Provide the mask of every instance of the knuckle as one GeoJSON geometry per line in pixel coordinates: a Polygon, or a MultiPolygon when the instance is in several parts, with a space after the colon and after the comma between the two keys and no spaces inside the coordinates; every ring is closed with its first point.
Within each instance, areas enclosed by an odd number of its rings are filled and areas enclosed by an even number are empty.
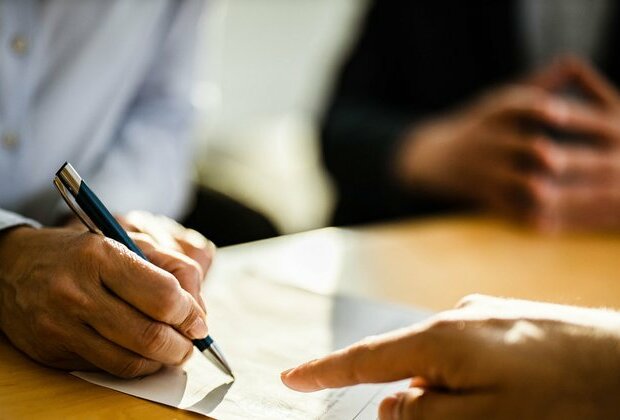
{"type": "Polygon", "coordinates": [[[191,291],[198,291],[200,290],[203,273],[201,266],[195,261],[191,260],[187,265],[185,269],[190,282],[191,282],[191,291]]]}
{"type": "Polygon", "coordinates": [[[79,311],[90,308],[91,299],[86,294],[82,292],[78,286],[74,282],[74,281],[68,278],[58,278],[53,280],[50,285],[50,293],[53,300],[62,307],[69,311],[79,311]]]}
{"type": "Polygon", "coordinates": [[[385,355],[381,353],[381,346],[376,336],[370,336],[348,348],[346,356],[350,360],[351,368],[344,373],[348,382],[353,383],[362,383],[367,382],[366,372],[373,371],[376,367],[376,361],[379,360],[385,361],[385,363],[390,363],[390,360],[385,360],[385,355]]]}
{"type": "Polygon", "coordinates": [[[120,363],[112,369],[112,373],[122,378],[130,379],[145,375],[146,374],[151,373],[151,363],[146,359],[139,357],[129,357],[120,363]]]}
{"type": "Polygon", "coordinates": [[[34,328],[38,337],[43,339],[47,342],[51,342],[51,343],[64,341],[65,337],[65,329],[61,328],[53,319],[50,315],[45,313],[42,313],[35,316],[34,323],[34,328]]]}
{"type": "Polygon", "coordinates": [[[427,354],[435,349],[440,348],[453,339],[455,334],[461,333],[469,327],[472,322],[469,317],[465,316],[457,310],[450,310],[441,313],[429,320],[424,329],[417,334],[418,339],[416,344],[421,350],[426,352],[427,354]]]}
{"type": "Polygon", "coordinates": [[[551,142],[547,139],[542,137],[538,137],[533,139],[529,147],[529,153],[531,157],[542,169],[554,172],[557,170],[555,159],[556,155],[551,142]]]}
{"type": "MultiPolygon", "coordinates": [[[[188,305],[188,312],[184,315],[183,319],[179,320],[176,325],[177,329],[181,331],[185,334],[190,333],[190,330],[201,316],[200,312],[196,309],[195,309],[193,305],[188,305]]],[[[188,296],[189,300],[194,298],[188,296]]]]}
{"type": "Polygon", "coordinates": [[[200,284],[200,280],[202,275],[202,271],[201,267],[198,262],[191,258],[187,257],[181,261],[183,271],[189,279],[191,279],[193,284],[200,284]]]}
{"type": "Polygon", "coordinates": [[[546,138],[542,137],[534,137],[531,141],[529,150],[532,156],[537,157],[547,157],[550,153],[550,142],[546,138]]]}
{"type": "Polygon", "coordinates": [[[66,289],[71,286],[71,281],[69,277],[63,276],[58,276],[54,278],[49,282],[49,291],[51,298],[57,301],[58,298],[64,294],[66,289]]]}
{"type": "Polygon", "coordinates": [[[187,348],[185,352],[182,355],[179,353],[181,356],[177,362],[172,364],[178,365],[181,365],[187,361],[191,356],[193,352],[193,346],[191,342],[187,340],[187,348]]]}
{"type": "Polygon", "coordinates": [[[167,281],[159,285],[159,290],[157,304],[153,310],[153,314],[156,320],[168,323],[172,322],[177,314],[179,301],[183,298],[180,295],[180,286],[175,282],[167,281]]]}
{"type": "Polygon", "coordinates": [[[532,97],[531,101],[528,105],[531,111],[532,115],[539,118],[543,120],[548,120],[553,118],[554,116],[553,110],[548,100],[544,97],[540,95],[536,96],[536,95],[532,97]]]}
{"type": "Polygon", "coordinates": [[[507,109],[516,111],[529,108],[535,110],[544,106],[544,97],[538,89],[517,84],[506,86],[500,95],[500,104],[507,109]]]}
{"type": "Polygon", "coordinates": [[[122,244],[113,239],[105,237],[98,237],[99,243],[99,251],[98,258],[108,258],[112,255],[128,255],[132,257],[139,258],[139,257],[130,251],[122,244]]]}
{"type": "Polygon", "coordinates": [[[347,350],[348,356],[351,361],[351,369],[349,369],[344,372],[345,378],[348,382],[357,383],[363,380],[360,375],[364,368],[364,361],[368,352],[370,351],[371,347],[369,343],[365,340],[348,348],[347,350]]]}
{"type": "Polygon", "coordinates": [[[142,349],[142,354],[146,356],[152,356],[166,350],[170,346],[170,341],[167,332],[168,327],[164,324],[157,322],[150,322],[141,334],[140,344],[142,349]]]}
{"type": "Polygon", "coordinates": [[[89,233],[86,233],[81,236],[80,251],[82,255],[89,260],[95,260],[101,258],[102,254],[105,250],[107,241],[103,238],[98,235],[94,235],[89,233]]]}

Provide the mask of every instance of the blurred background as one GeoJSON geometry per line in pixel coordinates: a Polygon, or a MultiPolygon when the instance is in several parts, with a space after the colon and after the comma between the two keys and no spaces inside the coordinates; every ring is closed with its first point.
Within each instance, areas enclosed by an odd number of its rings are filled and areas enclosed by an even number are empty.
{"type": "Polygon", "coordinates": [[[333,190],[320,162],[317,133],[318,120],[337,71],[357,32],[357,28],[367,6],[366,0],[210,0],[208,4],[203,23],[196,73],[197,78],[193,101],[198,111],[195,137],[197,178],[199,183],[229,196],[267,216],[281,233],[290,233],[326,226],[334,204],[333,190]]]}

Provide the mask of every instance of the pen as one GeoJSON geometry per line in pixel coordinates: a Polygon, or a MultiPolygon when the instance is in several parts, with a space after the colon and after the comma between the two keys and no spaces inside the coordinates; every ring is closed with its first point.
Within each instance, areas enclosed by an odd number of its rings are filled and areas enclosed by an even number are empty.
{"type": "MultiPolygon", "coordinates": [[[[149,261],[142,252],[95,194],[87,185],[74,168],[66,161],[57,172],[53,180],[54,184],[67,204],[91,232],[105,236],[121,243],[145,260],[149,261]]],[[[197,347],[199,351],[230,376],[234,376],[230,367],[219,348],[211,337],[207,336],[206,338],[193,340],[193,344],[197,347]]]]}

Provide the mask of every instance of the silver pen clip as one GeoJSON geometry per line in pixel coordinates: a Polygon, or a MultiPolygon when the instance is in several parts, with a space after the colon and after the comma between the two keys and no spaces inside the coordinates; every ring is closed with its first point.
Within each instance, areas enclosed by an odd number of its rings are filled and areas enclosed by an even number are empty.
{"type": "Polygon", "coordinates": [[[93,233],[102,235],[101,230],[97,228],[93,221],[87,216],[75,201],[75,200],[59,177],[55,176],[53,180],[54,185],[58,190],[64,200],[71,209],[75,214],[89,230],[93,233]]]}

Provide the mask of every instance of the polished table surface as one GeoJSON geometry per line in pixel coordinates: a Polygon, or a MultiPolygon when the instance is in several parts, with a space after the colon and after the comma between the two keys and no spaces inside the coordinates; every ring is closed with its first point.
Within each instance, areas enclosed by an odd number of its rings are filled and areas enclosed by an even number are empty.
{"type": "MultiPolygon", "coordinates": [[[[620,236],[607,234],[577,234],[547,237],[497,220],[461,217],[410,221],[352,229],[330,228],[222,249],[208,281],[225,281],[227,269],[251,270],[261,276],[296,284],[323,292],[357,295],[437,310],[450,308],[461,297],[470,293],[482,293],[590,306],[620,308],[620,236]]],[[[33,362],[12,347],[4,337],[0,336],[0,418],[118,418],[141,419],[196,418],[200,416],[145,401],[87,383],[66,373],[43,367],[33,362]]]]}

